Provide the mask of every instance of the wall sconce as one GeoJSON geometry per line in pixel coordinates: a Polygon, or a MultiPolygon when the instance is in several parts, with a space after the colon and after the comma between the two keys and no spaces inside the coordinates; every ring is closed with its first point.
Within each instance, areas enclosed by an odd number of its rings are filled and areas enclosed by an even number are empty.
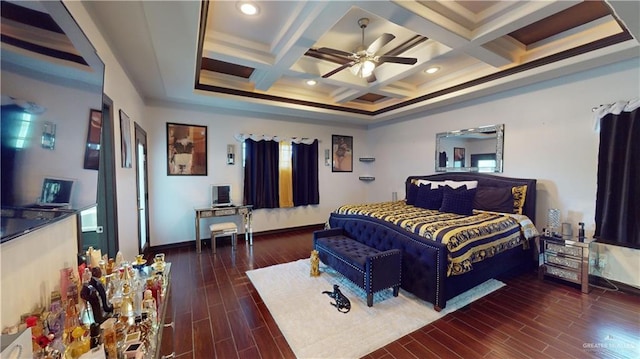
{"type": "Polygon", "coordinates": [[[331,166],[332,161],[331,160],[330,155],[330,151],[329,149],[325,149],[325,166],[331,166]]]}
{"type": "Polygon", "coordinates": [[[53,151],[55,147],[55,142],[56,126],[53,122],[47,121],[43,123],[43,130],[42,134],[41,141],[42,148],[48,149],[53,151]]]}
{"type": "Polygon", "coordinates": [[[231,144],[229,145],[227,145],[227,164],[230,165],[234,165],[235,163],[235,145],[231,144]]]}

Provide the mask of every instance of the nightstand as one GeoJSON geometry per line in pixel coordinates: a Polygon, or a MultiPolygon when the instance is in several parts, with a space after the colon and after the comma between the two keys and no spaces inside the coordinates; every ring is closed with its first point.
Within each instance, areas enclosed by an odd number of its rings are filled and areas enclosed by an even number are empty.
{"type": "Polygon", "coordinates": [[[545,275],[574,283],[579,284],[583,293],[589,293],[589,243],[585,243],[574,240],[565,239],[553,237],[541,236],[540,241],[539,274],[541,280],[545,275]]]}

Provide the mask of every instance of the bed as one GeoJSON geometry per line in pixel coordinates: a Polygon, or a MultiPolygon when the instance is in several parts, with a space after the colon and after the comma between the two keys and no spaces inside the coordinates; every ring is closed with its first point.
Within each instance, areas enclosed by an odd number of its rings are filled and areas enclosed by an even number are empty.
{"type": "Polygon", "coordinates": [[[406,199],[399,201],[351,205],[343,205],[330,214],[327,228],[342,228],[350,237],[379,250],[400,249],[402,253],[402,273],[401,288],[433,304],[435,309],[439,311],[446,306],[446,301],[488,279],[517,274],[535,267],[532,239],[538,235],[534,225],[535,221],[536,180],[511,178],[479,173],[443,173],[423,176],[411,176],[406,179],[406,199]],[[434,193],[439,193],[443,196],[436,208],[427,199],[435,200],[434,193]],[[468,203],[471,196],[473,204],[468,203]]]}

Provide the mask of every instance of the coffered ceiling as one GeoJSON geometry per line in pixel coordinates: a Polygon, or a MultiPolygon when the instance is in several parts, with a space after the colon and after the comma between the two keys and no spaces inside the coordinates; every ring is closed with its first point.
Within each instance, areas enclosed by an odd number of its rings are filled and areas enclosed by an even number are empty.
{"type": "Polygon", "coordinates": [[[443,106],[570,73],[638,56],[638,2],[570,1],[402,1],[254,1],[259,9],[257,16],[241,14],[238,1],[129,1],[125,2],[93,1],[84,3],[127,73],[146,101],[208,106],[223,109],[305,121],[325,121],[368,125],[397,119],[443,106]],[[396,63],[379,57],[371,78],[355,76],[350,67],[358,59],[350,54],[363,45],[365,49],[383,34],[386,38],[371,56],[389,56],[415,59],[415,64],[396,63]],[[369,19],[364,34],[358,22],[362,18],[369,19]],[[438,72],[429,75],[425,70],[438,67],[438,72]],[[315,80],[315,86],[308,85],[307,80],[315,80]]]}

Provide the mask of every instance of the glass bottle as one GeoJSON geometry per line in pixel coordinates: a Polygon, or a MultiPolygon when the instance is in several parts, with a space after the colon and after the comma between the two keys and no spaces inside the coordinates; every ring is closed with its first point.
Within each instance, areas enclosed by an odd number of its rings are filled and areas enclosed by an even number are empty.
{"type": "Polygon", "coordinates": [[[102,329],[102,342],[104,345],[106,354],[108,359],[118,359],[117,342],[116,334],[114,326],[115,318],[110,318],[101,325],[102,329]]]}

